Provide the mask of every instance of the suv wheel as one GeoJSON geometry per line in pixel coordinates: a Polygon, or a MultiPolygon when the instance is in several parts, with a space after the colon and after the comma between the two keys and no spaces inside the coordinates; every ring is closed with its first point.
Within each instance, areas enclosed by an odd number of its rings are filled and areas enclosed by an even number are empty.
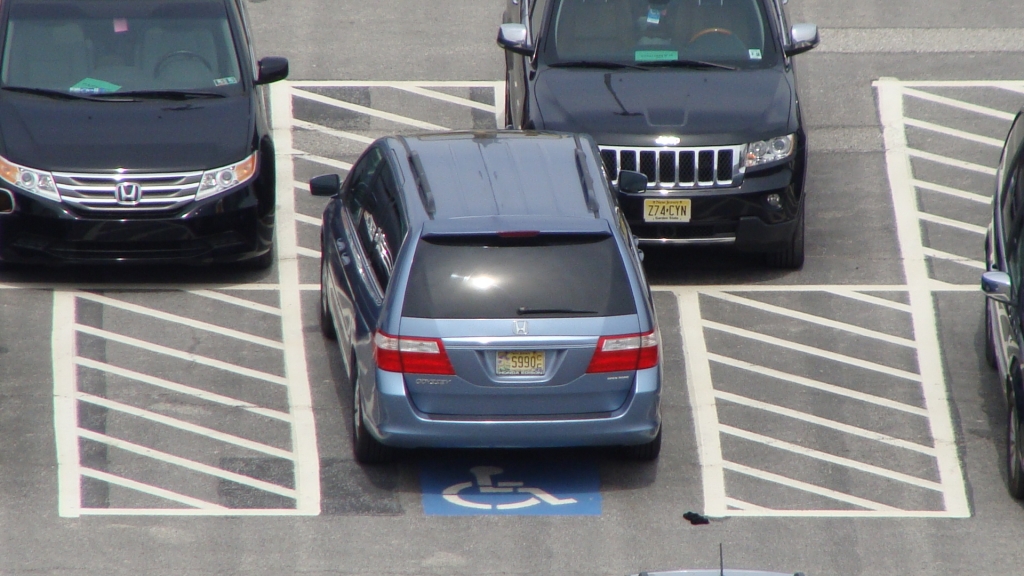
{"type": "Polygon", "coordinates": [[[356,461],[363,464],[376,464],[389,462],[394,459],[394,449],[380,443],[367,429],[365,425],[362,410],[360,389],[357,379],[353,378],[353,454],[356,461]]]}
{"type": "Polygon", "coordinates": [[[987,301],[985,304],[985,360],[989,367],[993,369],[997,368],[996,347],[995,339],[992,331],[991,310],[990,306],[987,301]]]}
{"type": "Polygon", "coordinates": [[[1015,394],[1011,392],[1009,396],[1009,404],[1006,439],[1007,441],[1006,456],[1008,487],[1011,496],[1017,499],[1024,499],[1024,462],[1022,462],[1022,453],[1024,453],[1024,439],[1021,435],[1022,429],[1019,412],[1016,401],[1015,394]]]}
{"type": "Polygon", "coordinates": [[[660,429],[654,439],[648,443],[636,445],[625,446],[621,448],[623,456],[627,459],[638,461],[651,461],[655,460],[659,457],[662,443],[662,430],[660,429]]]}
{"type": "Polygon", "coordinates": [[[802,268],[804,261],[804,254],[805,202],[802,202],[798,210],[797,225],[793,235],[788,246],[782,250],[775,252],[767,253],[766,260],[768,265],[775,268],[795,270],[802,268]]]}
{"type": "Polygon", "coordinates": [[[327,284],[328,264],[321,258],[320,308],[319,325],[322,333],[324,337],[330,340],[336,340],[337,336],[330,310],[327,292],[327,284]]]}

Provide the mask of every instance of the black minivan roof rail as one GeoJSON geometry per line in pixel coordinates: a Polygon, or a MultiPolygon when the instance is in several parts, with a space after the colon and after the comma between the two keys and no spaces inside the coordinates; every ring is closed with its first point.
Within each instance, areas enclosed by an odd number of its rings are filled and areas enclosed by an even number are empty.
{"type": "Polygon", "coordinates": [[[584,196],[588,210],[592,212],[595,218],[599,218],[599,209],[594,194],[594,182],[589,172],[586,168],[586,156],[582,148],[582,145],[578,135],[574,135],[576,147],[575,154],[576,164],[584,196]]]}
{"type": "Polygon", "coordinates": [[[426,177],[425,170],[418,152],[411,150],[405,138],[401,136],[400,140],[407,151],[408,158],[413,176],[416,183],[420,198],[430,219],[433,220],[436,210],[436,203],[429,182],[426,177]]]}

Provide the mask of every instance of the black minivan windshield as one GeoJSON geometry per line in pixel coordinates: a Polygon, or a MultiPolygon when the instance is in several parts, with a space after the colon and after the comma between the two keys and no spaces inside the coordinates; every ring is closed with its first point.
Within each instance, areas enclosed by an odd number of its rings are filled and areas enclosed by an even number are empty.
{"type": "Polygon", "coordinates": [[[664,67],[709,69],[766,68],[776,65],[779,51],[773,39],[770,21],[761,0],[556,0],[547,23],[548,33],[542,38],[542,60],[545,64],[581,67],[592,61],[608,67],[610,63],[636,65],[645,70],[664,67]]]}
{"type": "Polygon", "coordinates": [[[594,317],[636,314],[635,301],[619,250],[613,237],[605,235],[540,235],[532,237],[468,236],[460,237],[433,237],[420,240],[414,257],[403,307],[403,316],[421,318],[458,319],[594,317]]]}
{"type": "Polygon", "coordinates": [[[242,92],[239,60],[223,0],[13,0],[5,30],[0,80],[4,88],[36,94],[63,94],[101,98],[113,95],[155,95],[183,92],[199,95],[228,95],[242,92]]]}

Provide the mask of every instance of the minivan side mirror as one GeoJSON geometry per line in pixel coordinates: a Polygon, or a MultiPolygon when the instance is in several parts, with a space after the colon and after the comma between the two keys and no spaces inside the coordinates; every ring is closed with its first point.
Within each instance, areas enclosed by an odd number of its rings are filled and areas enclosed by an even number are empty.
{"type": "Polygon", "coordinates": [[[257,85],[263,85],[273,83],[284,79],[288,76],[289,70],[289,64],[287,58],[277,57],[267,57],[262,59],[258,63],[258,76],[255,83],[257,85]]]}
{"type": "Polygon", "coordinates": [[[982,276],[981,287],[986,296],[994,301],[1007,304],[1011,303],[1012,284],[1010,276],[1007,273],[999,271],[987,271],[982,276]]]}
{"type": "Polygon", "coordinates": [[[642,173],[638,172],[624,170],[619,172],[618,177],[618,187],[620,191],[627,193],[639,193],[643,192],[647,189],[648,183],[647,176],[642,173]]]}
{"type": "Polygon", "coordinates": [[[786,57],[790,57],[807,52],[817,47],[820,42],[819,30],[815,24],[805,23],[793,25],[791,32],[791,43],[785,50],[786,57]]]}
{"type": "Polygon", "coordinates": [[[529,34],[526,26],[522,24],[510,23],[500,25],[497,40],[498,45],[504,49],[512,52],[526,56],[532,56],[535,51],[535,47],[529,43],[529,34]]]}
{"type": "Polygon", "coordinates": [[[309,183],[310,191],[313,196],[328,197],[334,196],[340,193],[341,187],[341,177],[337,174],[327,174],[312,178],[309,183]]]}

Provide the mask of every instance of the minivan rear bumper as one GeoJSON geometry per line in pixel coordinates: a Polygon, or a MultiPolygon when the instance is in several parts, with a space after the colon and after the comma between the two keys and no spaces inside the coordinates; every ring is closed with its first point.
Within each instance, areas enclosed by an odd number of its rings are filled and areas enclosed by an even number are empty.
{"type": "Polygon", "coordinates": [[[484,417],[461,418],[456,416],[427,415],[416,410],[406,393],[403,375],[376,369],[377,382],[372,397],[365,399],[364,413],[367,427],[378,440],[387,445],[404,448],[539,448],[581,446],[637,445],[653,441],[661,427],[660,399],[661,367],[646,370],[638,371],[633,390],[623,407],[611,413],[595,415],[544,416],[538,419],[498,417],[491,419],[484,417]]]}

